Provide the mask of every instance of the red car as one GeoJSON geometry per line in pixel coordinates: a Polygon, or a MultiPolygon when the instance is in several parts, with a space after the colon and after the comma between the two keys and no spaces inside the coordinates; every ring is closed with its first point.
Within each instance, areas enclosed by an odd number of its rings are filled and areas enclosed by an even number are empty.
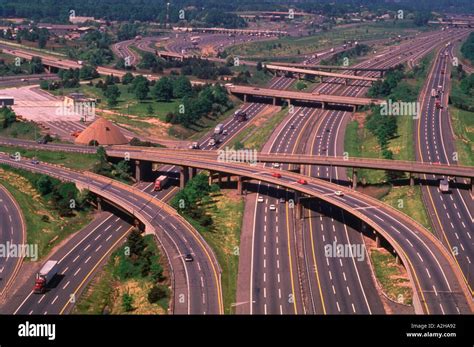
{"type": "Polygon", "coordinates": [[[280,173],[274,172],[273,171],[272,176],[276,178],[281,178],[282,177],[280,173]]]}
{"type": "Polygon", "coordinates": [[[300,179],[296,182],[303,185],[306,185],[307,183],[307,181],[303,179],[300,179]]]}

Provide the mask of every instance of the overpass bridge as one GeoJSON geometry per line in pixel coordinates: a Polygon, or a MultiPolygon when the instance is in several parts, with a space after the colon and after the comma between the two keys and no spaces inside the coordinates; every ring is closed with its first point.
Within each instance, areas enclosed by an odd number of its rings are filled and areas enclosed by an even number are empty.
{"type": "MultiPolygon", "coordinates": [[[[405,266],[409,275],[411,284],[414,289],[414,305],[416,313],[472,312],[474,308],[471,295],[453,258],[440,241],[421,225],[394,208],[376,199],[342,186],[319,179],[283,170],[278,178],[274,176],[275,169],[269,168],[259,165],[255,166],[239,163],[230,163],[204,157],[200,151],[192,155],[176,155],[175,151],[157,153],[152,150],[140,150],[127,152],[130,159],[135,161],[140,172],[142,162],[152,162],[180,166],[180,181],[184,182],[199,170],[207,170],[212,174],[219,173],[235,177],[239,193],[243,193],[246,180],[255,180],[264,182],[294,191],[296,195],[295,204],[297,218],[303,218],[304,196],[318,199],[342,209],[353,215],[374,231],[377,245],[380,246],[381,240],[387,241],[393,248],[398,258],[405,266]],[[444,295],[442,299],[436,293],[442,291],[444,295]],[[425,271],[428,266],[430,275],[425,271]],[[334,194],[340,190],[343,194],[334,194]],[[438,289],[434,292],[433,285],[438,289]]],[[[116,148],[109,148],[106,153],[111,157],[124,158],[124,151],[116,148]]]]}
{"type": "MultiPolygon", "coordinates": [[[[178,151],[134,147],[133,151],[128,147],[113,146],[107,149],[107,153],[110,157],[129,158],[135,162],[140,176],[143,163],[159,163],[180,166],[180,181],[184,182],[198,170],[207,170],[212,173],[220,173],[237,178],[238,192],[243,193],[245,182],[249,180],[261,181],[295,191],[295,205],[297,218],[303,218],[304,196],[318,199],[342,209],[359,219],[363,226],[371,228],[378,247],[384,239],[393,249],[397,257],[405,266],[414,292],[414,307],[416,313],[472,313],[474,309],[472,297],[452,256],[435,236],[418,223],[394,208],[376,199],[348,188],[319,179],[283,170],[278,178],[274,176],[275,169],[269,168],[259,165],[255,166],[240,163],[221,161],[216,158],[207,158],[202,151],[178,151]],[[337,189],[343,194],[334,194],[337,189]]],[[[74,146],[65,145],[70,151],[74,146]]],[[[62,147],[55,144],[57,150],[62,147]]],[[[28,141],[32,146],[35,142],[28,141]]]]}
{"type": "Polygon", "coordinates": [[[328,72],[317,70],[287,66],[287,64],[283,65],[268,64],[264,64],[264,66],[267,70],[278,72],[290,73],[295,74],[301,77],[307,75],[320,76],[322,83],[325,76],[326,77],[343,79],[347,85],[348,81],[352,80],[368,82],[375,82],[381,80],[378,78],[368,77],[364,76],[350,75],[328,72]]]}
{"type": "Polygon", "coordinates": [[[173,31],[184,32],[196,32],[209,33],[232,34],[246,35],[261,36],[288,36],[288,31],[276,30],[252,29],[240,29],[232,28],[210,27],[205,28],[201,27],[173,27],[173,31]]]}
{"type": "MultiPolygon", "coordinates": [[[[409,161],[394,160],[354,157],[289,154],[263,153],[257,152],[255,156],[255,161],[259,163],[277,163],[303,165],[310,165],[344,167],[355,169],[361,169],[384,170],[417,174],[437,175],[471,179],[471,186],[474,179],[474,168],[470,166],[465,166],[409,161]]],[[[209,150],[205,151],[162,148],[139,147],[135,146],[116,145],[107,147],[106,146],[107,154],[113,157],[122,158],[132,156],[136,153],[149,153],[155,157],[172,155],[217,160],[224,151],[209,150]]],[[[96,147],[53,143],[49,144],[39,144],[33,141],[0,137],[0,145],[20,147],[32,149],[66,152],[88,153],[91,154],[96,153],[96,147]]],[[[228,153],[233,156],[233,151],[228,153]]]]}
{"type": "Polygon", "coordinates": [[[315,65],[309,64],[309,65],[298,63],[287,63],[271,62],[272,65],[287,67],[291,67],[303,69],[307,69],[311,70],[314,69],[331,72],[335,70],[353,71],[355,76],[360,72],[377,72],[380,74],[380,78],[384,77],[385,72],[390,69],[384,68],[376,68],[362,67],[348,66],[322,65],[315,65]]]}
{"type": "Polygon", "coordinates": [[[326,108],[329,105],[339,105],[352,106],[354,109],[358,106],[381,105],[384,101],[380,99],[375,99],[359,97],[344,96],[321,94],[317,92],[313,93],[272,89],[266,88],[260,88],[256,87],[227,84],[226,87],[231,94],[239,95],[243,95],[244,102],[247,102],[248,95],[249,96],[265,98],[269,98],[273,100],[273,104],[276,105],[278,101],[284,100],[290,103],[293,101],[300,101],[320,104],[322,108],[326,108]]]}

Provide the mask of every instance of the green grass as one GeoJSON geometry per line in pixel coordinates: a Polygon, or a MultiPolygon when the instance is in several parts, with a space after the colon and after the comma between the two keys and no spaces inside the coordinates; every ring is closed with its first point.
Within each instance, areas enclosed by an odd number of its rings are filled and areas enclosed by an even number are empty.
{"type": "Polygon", "coordinates": [[[381,251],[373,248],[370,253],[371,258],[374,265],[375,274],[381,285],[384,292],[394,301],[399,302],[399,297],[404,304],[411,305],[413,293],[408,279],[399,277],[401,276],[400,270],[396,265],[394,256],[386,251],[381,251]]]}
{"type": "Polygon", "coordinates": [[[86,96],[96,98],[102,100],[96,107],[117,112],[121,114],[128,114],[145,118],[156,117],[163,121],[164,121],[167,113],[176,111],[180,100],[172,100],[168,102],[154,100],[150,96],[146,99],[142,101],[137,100],[134,94],[128,91],[129,85],[116,84],[119,89],[121,94],[118,100],[118,104],[112,107],[108,105],[101,89],[87,85],[82,85],[77,88],[67,88],[54,91],[53,94],[58,95],[66,95],[75,92],[80,92],[85,94],[86,96]],[[147,109],[150,104],[153,109],[153,113],[149,114],[147,109]]]}
{"type": "Polygon", "coordinates": [[[414,219],[430,231],[433,232],[431,221],[427,213],[426,208],[423,202],[422,197],[421,187],[417,186],[412,187],[408,186],[401,186],[399,187],[392,187],[389,193],[382,198],[381,200],[414,219]]]}
{"type": "MultiPolygon", "coordinates": [[[[356,120],[348,124],[344,141],[345,141],[345,151],[351,157],[381,158],[381,156],[377,140],[366,128],[359,128],[359,124],[356,120]]],[[[365,184],[378,184],[386,181],[386,175],[384,170],[376,170],[358,169],[357,174],[360,181],[365,184]]],[[[348,169],[348,175],[352,174],[350,169],[348,169]]]]}
{"type": "Polygon", "coordinates": [[[97,161],[97,156],[94,154],[70,153],[68,152],[55,152],[43,150],[33,150],[16,147],[4,146],[0,146],[0,152],[13,153],[19,152],[22,157],[31,158],[35,157],[39,160],[45,162],[53,164],[62,165],[68,168],[79,170],[91,170],[93,166],[97,161]]]}
{"type": "Polygon", "coordinates": [[[297,56],[313,52],[320,49],[340,44],[347,40],[356,40],[360,41],[365,40],[380,39],[404,33],[408,31],[413,31],[414,25],[409,21],[399,22],[395,24],[391,21],[376,23],[363,23],[359,25],[342,27],[335,27],[328,31],[319,32],[312,36],[300,38],[288,37],[283,37],[278,39],[260,42],[256,42],[246,43],[234,46],[228,49],[229,53],[234,55],[241,56],[259,57],[260,58],[288,56],[297,56]],[[281,47],[273,47],[281,43],[281,47]]]}
{"type": "Polygon", "coordinates": [[[114,291],[113,284],[114,281],[112,273],[113,273],[114,263],[111,258],[104,267],[96,274],[94,279],[88,285],[78,300],[74,308],[73,313],[82,314],[103,314],[107,307],[111,306],[113,301],[112,299],[114,291]]]}
{"type": "Polygon", "coordinates": [[[35,140],[41,136],[41,131],[39,127],[35,123],[29,122],[15,122],[7,128],[0,128],[0,136],[7,137],[29,140],[35,140]]]}
{"type": "MultiPolygon", "coordinates": [[[[168,297],[160,300],[156,303],[152,304],[148,302],[147,297],[148,290],[153,286],[154,282],[150,277],[133,278],[124,280],[120,280],[120,276],[116,275],[120,272],[119,263],[120,256],[124,251],[124,247],[119,247],[111,256],[106,264],[95,276],[93,280],[89,283],[81,296],[78,300],[73,312],[76,314],[102,314],[106,313],[119,314],[128,314],[132,313],[143,314],[164,314],[168,309],[171,292],[168,292],[168,297]],[[121,298],[124,293],[130,293],[134,298],[134,306],[136,310],[129,312],[125,312],[121,306],[121,298]]],[[[144,237],[146,245],[151,248],[154,254],[160,254],[152,236],[148,235],[144,237]]],[[[167,284],[158,284],[164,286],[167,284]]]]}
{"type": "Polygon", "coordinates": [[[18,203],[24,215],[27,231],[27,244],[38,244],[39,259],[46,256],[53,247],[69,235],[79,230],[87,225],[92,219],[88,212],[84,211],[76,211],[73,217],[60,217],[58,213],[50,207],[48,202],[43,198],[39,194],[27,178],[37,174],[35,174],[22,170],[13,170],[7,166],[0,165],[0,181],[13,196],[18,203]],[[43,216],[49,216],[49,221],[44,221],[43,216]]]}
{"type": "Polygon", "coordinates": [[[288,114],[288,110],[289,109],[285,108],[274,114],[268,114],[261,117],[262,122],[258,126],[254,124],[256,123],[251,124],[242,131],[230,142],[228,146],[232,147],[238,142],[242,143],[245,148],[252,149],[256,149],[257,151],[261,151],[263,147],[270,137],[273,132],[288,114]]]}
{"type": "Polygon", "coordinates": [[[473,146],[474,142],[474,112],[471,112],[463,110],[451,106],[449,108],[452,121],[453,128],[456,136],[455,141],[456,145],[456,149],[458,153],[458,160],[459,164],[464,165],[474,166],[474,150],[473,146]]]}
{"type": "Polygon", "coordinates": [[[235,312],[232,306],[236,299],[236,294],[239,256],[240,236],[244,207],[244,200],[236,195],[231,191],[222,190],[218,193],[211,195],[212,201],[206,208],[213,221],[213,225],[212,229],[203,227],[189,216],[183,215],[204,238],[214,252],[222,270],[222,285],[224,308],[226,314],[231,314],[235,312]]]}

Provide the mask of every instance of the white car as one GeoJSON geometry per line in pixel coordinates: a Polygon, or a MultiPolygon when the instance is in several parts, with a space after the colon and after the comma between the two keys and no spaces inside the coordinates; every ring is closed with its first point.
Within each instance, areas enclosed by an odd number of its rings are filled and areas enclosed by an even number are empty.
{"type": "Polygon", "coordinates": [[[280,166],[280,164],[278,163],[273,163],[272,166],[274,168],[279,168],[280,166]]]}
{"type": "Polygon", "coordinates": [[[272,211],[276,211],[276,206],[272,204],[269,206],[269,210],[272,211]]]}
{"type": "Polygon", "coordinates": [[[344,196],[344,193],[341,191],[339,190],[334,192],[335,195],[340,197],[344,196]]]}
{"type": "Polygon", "coordinates": [[[259,196],[257,200],[258,203],[260,203],[264,202],[264,200],[262,196],[259,196]]]}

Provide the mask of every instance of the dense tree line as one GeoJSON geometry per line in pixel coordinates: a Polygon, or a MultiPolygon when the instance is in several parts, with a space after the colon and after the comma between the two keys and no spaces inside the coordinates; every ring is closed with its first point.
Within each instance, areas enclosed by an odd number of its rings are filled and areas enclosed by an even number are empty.
{"type": "Polygon", "coordinates": [[[112,41],[111,37],[106,33],[103,33],[97,30],[93,30],[95,31],[88,32],[82,39],[85,45],[77,48],[70,48],[68,51],[68,56],[73,59],[85,61],[94,66],[106,65],[112,61],[114,57],[113,53],[109,47],[111,45],[112,41]]]}
{"type": "Polygon", "coordinates": [[[450,103],[456,107],[468,111],[474,111],[474,74],[466,74],[463,69],[461,65],[459,65],[458,68],[453,71],[452,74],[453,79],[459,81],[453,84],[452,91],[450,95],[450,103]]]}
{"type": "MultiPolygon", "coordinates": [[[[257,10],[288,11],[289,6],[287,0],[278,0],[259,2],[248,0],[232,1],[210,0],[177,0],[170,3],[169,12],[167,8],[167,0],[138,0],[134,1],[124,0],[91,0],[87,1],[63,0],[44,0],[36,2],[26,2],[22,0],[5,0],[0,5],[0,17],[24,17],[45,22],[67,22],[70,9],[76,10],[76,15],[87,16],[93,16],[110,20],[135,21],[149,21],[179,23],[179,11],[185,8],[185,20],[194,23],[201,23],[211,26],[216,25],[230,27],[237,27],[245,24],[241,19],[229,13],[233,11],[257,10]]],[[[434,10],[441,13],[450,12],[466,12],[474,10],[474,3],[470,0],[457,0],[456,3],[443,0],[435,0],[414,2],[409,0],[404,0],[389,2],[385,0],[318,0],[303,0],[297,2],[296,8],[309,12],[323,14],[332,17],[342,17],[349,13],[369,10],[381,15],[387,10],[396,11],[400,9],[413,12],[428,13],[434,10]]]]}
{"type": "Polygon", "coordinates": [[[20,27],[16,33],[16,37],[14,37],[12,29],[0,30],[0,38],[10,40],[15,40],[20,43],[25,40],[32,42],[38,42],[38,48],[45,48],[50,35],[49,31],[45,28],[38,28],[39,27],[35,26],[30,27],[20,27]]]}
{"type": "Polygon", "coordinates": [[[196,89],[186,90],[173,88],[173,94],[177,97],[182,97],[182,102],[179,104],[177,112],[167,114],[166,121],[175,124],[180,124],[187,128],[198,123],[199,120],[204,117],[209,117],[214,118],[233,107],[232,103],[229,99],[225,88],[219,85],[206,85],[199,91],[196,89]]]}
{"type": "Polygon", "coordinates": [[[473,65],[474,63],[474,32],[471,32],[467,39],[466,40],[461,47],[461,52],[465,58],[469,60],[473,65]]]}
{"type": "Polygon", "coordinates": [[[20,65],[18,65],[13,62],[9,63],[4,60],[5,59],[0,59],[0,76],[16,75],[23,74],[39,74],[44,72],[44,67],[42,61],[40,57],[34,57],[29,61],[21,58],[20,65]]]}
{"type": "Polygon", "coordinates": [[[74,214],[74,210],[82,210],[86,208],[90,199],[89,193],[87,191],[79,192],[74,183],[68,182],[62,182],[55,178],[45,175],[40,175],[33,183],[38,192],[52,204],[53,208],[55,208],[61,216],[71,216],[74,214]]]}
{"type": "Polygon", "coordinates": [[[371,87],[368,91],[368,96],[374,98],[381,98],[389,96],[392,92],[398,85],[400,81],[404,78],[404,65],[399,65],[391,69],[387,72],[383,80],[379,80],[373,83],[371,87]]]}
{"type": "Polygon", "coordinates": [[[201,23],[208,26],[215,26],[236,27],[245,26],[245,22],[239,17],[229,12],[237,8],[235,3],[229,3],[216,0],[197,0],[193,1],[181,0],[173,1],[168,8],[166,0],[138,0],[132,2],[128,0],[91,0],[87,1],[63,0],[45,0],[37,2],[25,2],[21,0],[5,0],[0,5],[0,17],[24,17],[38,21],[49,22],[66,23],[69,18],[69,12],[72,8],[78,16],[92,16],[109,20],[134,21],[151,21],[163,23],[177,23],[181,20],[180,15],[180,10],[185,9],[185,19],[195,24],[201,23]]]}
{"type": "Polygon", "coordinates": [[[213,62],[204,59],[194,58],[190,58],[180,62],[181,70],[182,75],[192,75],[198,78],[203,79],[217,79],[219,76],[230,75],[233,73],[228,66],[218,66],[213,62]]]}
{"type": "MultiPolygon", "coordinates": [[[[98,174],[117,179],[123,182],[131,182],[131,170],[130,161],[124,160],[121,161],[116,164],[114,164],[108,161],[105,149],[100,145],[97,150],[97,157],[98,159],[92,170],[94,172],[98,174]]],[[[97,143],[94,144],[97,145],[97,143]]]]}

